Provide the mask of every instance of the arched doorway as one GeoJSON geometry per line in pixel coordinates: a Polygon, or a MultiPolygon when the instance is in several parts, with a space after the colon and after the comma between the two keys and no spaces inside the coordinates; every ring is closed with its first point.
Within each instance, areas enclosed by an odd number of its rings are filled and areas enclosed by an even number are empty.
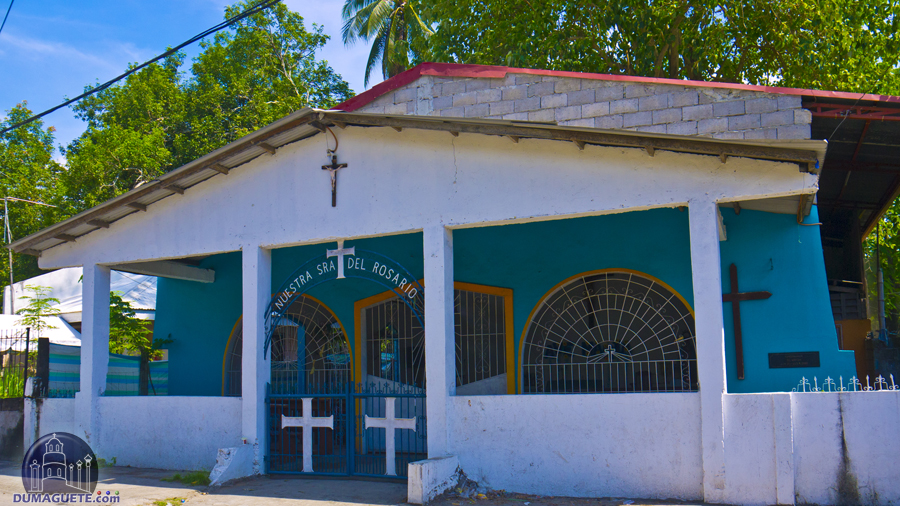
{"type": "MultiPolygon", "coordinates": [[[[265,311],[265,332],[264,353],[271,354],[272,372],[266,399],[269,441],[267,471],[271,473],[305,473],[383,477],[406,477],[408,462],[427,458],[425,426],[423,287],[403,266],[378,253],[343,246],[342,241],[335,250],[326,248],[323,255],[310,259],[295,270],[276,293],[265,311]],[[391,319],[376,329],[377,374],[361,377],[343,328],[331,312],[305,294],[322,283],[339,282],[346,278],[371,281],[386,288],[393,300],[383,301],[382,308],[396,308],[391,319]]],[[[363,353],[358,346],[354,353],[363,353]]]]}
{"type": "MultiPolygon", "coordinates": [[[[324,389],[342,391],[346,390],[346,384],[352,382],[352,358],[346,331],[332,310],[315,298],[305,295],[295,300],[287,309],[274,332],[271,347],[271,359],[270,392],[292,394],[320,392],[324,389]]],[[[238,319],[227,344],[223,367],[223,393],[227,396],[241,396],[242,319],[238,319]]]]}

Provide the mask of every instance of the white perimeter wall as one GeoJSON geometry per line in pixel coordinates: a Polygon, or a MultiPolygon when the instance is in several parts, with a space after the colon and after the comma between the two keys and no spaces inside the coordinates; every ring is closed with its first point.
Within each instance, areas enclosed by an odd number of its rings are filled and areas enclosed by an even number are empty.
{"type": "Polygon", "coordinates": [[[241,399],[230,397],[139,397],[103,397],[99,403],[102,426],[100,446],[107,459],[115,457],[118,465],[165,469],[212,470],[215,465],[218,449],[239,446],[241,442],[241,399]]]}
{"type": "Polygon", "coordinates": [[[700,399],[697,393],[673,394],[539,395],[452,397],[450,401],[450,453],[458,456],[462,470],[471,478],[492,488],[533,494],[596,497],[616,496],[654,498],[702,499],[702,473],[700,427],[700,399]]]}
{"type": "Polygon", "coordinates": [[[726,498],[729,503],[740,504],[805,504],[897,504],[900,500],[900,483],[897,459],[900,446],[900,392],[855,392],[842,394],[832,393],[747,394],[725,396],[726,458],[726,498]]]}
{"type": "Polygon", "coordinates": [[[76,434],[75,425],[75,399],[63,398],[48,398],[36,402],[38,411],[39,427],[38,434],[40,438],[44,435],[59,432],[64,432],[72,434],[76,434]]]}
{"type": "MultiPolygon", "coordinates": [[[[107,460],[116,458],[116,465],[177,470],[211,470],[215,465],[218,449],[239,446],[241,442],[241,399],[229,397],[102,397],[99,402],[101,428],[99,445],[94,441],[88,441],[98,456],[107,460]]],[[[75,399],[44,399],[40,407],[40,436],[55,432],[75,433],[75,399]]]]}

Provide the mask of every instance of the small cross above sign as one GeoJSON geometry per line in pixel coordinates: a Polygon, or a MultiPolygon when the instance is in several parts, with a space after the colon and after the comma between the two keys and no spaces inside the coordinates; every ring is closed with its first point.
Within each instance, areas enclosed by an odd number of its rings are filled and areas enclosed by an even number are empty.
{"type": "Polygon", "coordinates": [[[308,473],[313,472],[312,457],[312,429],[316,427],[333,429],[334,416],[324,417],[313,417],[311,404],[312,398],[302,398],[302,410],[303,416],[299,417],[287,417],[282,414],[281,425],[282,429],[289,427],[302,427],[302,432],[303,472],[308,473]]]}
{"type": "Polygon", "coordinates": [[[344,255],[350,255],[355,256],[355,247],[345,248],[343,246],[344,240],[338,240],[338,248],[334,250],[326,250],[326,254],[327,258],[338,257],[337,274],[337,279],[344,279],[344,255]]]}
{"type": "Polygon", "coordinates": [[[739,293],[738,288],[737,267],[733,262],[730,266],[730,274],[731,292],[723,294],[722,302],[732,302],[734,332],[737,376],[739,380],[744,380],[744,363],[743,352],[740,307],[740,302],[745,301],[768,299],[772,294],[767,291],[751,292],[739,293]]]}
{"type": "Polygon", "coordinates": [[[402,419],[395,418],[395,404],[396,398],[388,397],[385,400],[385,418],[372,418],[365,414],[365,429],[377,427],[385,428],[386,471],[385,474],[389,476],[396,476],[395,429],[406,429],[416,431],[416,418],[402,419]]]}
{"type": "Polygon", "coordinates": [[[336,155],[332,155],[332,163],[329,165],[323,165],[321,170],[325,170],[329,171],[331,178],[332,200],[332,207],[336,207],[336,195],[337,175],[337,171],[348,166],[348,163],[342,163],[340,164],[337,162],[336,155]]]}

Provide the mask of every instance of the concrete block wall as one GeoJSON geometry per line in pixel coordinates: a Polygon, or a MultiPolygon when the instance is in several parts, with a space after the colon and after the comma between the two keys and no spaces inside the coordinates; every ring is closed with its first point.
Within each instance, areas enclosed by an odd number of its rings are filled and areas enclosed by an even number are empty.
{"type": "Polygon", "coordinates": [[[729,139],[810,139],[811,112],[801,107],[801,97],[752,91],[663,84],[651,84],[523,74],[508,74],[505,78],[469,78],[424,76],[401,88],[389,92],[361,108],[359,112],[406,115],[411,114],[451,117],[497,119],[553,123],[558,125],[612,129],[729,139]]]}

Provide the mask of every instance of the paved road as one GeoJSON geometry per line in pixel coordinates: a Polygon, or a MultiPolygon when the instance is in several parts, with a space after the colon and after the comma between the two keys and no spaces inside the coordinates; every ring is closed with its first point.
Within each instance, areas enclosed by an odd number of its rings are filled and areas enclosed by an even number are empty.
{"type": "MultiPolygon", "coordinates": [[[[102,469],[97,489],[103,493],[119,491],[120,506],[148,506],[169,504],[180,506],[182,498],[188,506],[250,506],[263,505],[286,506],[391,506],[404,504],[406,500],[406,484],[353,480],[307,479],[300,477],[258,477],[241,480],[213,490],[161,481],[174,475],[176,471],[114,467],[102,469]]],[[[491,493],[487,499],[475,498],[469,499],[450,496],[441,497],[429,506],[556,506],[695,505],[701,504],[674,501],[632,500],[621,498],[591,499],[525,496],[516,494],[500,496],[491,493]]],[[[0,506],[22,504],[13,502],[14,494],[23,492],[19,463],[0,461],[0,506]]]]}
{"type": "MultiPolygon", "coordinates": [[[[365,481],[336,480],[260,477],[238,481],[206,493],[206,487],[189,487],[180,484],[160,481],[172,476],[175,471],[115,467],[102,469],[97,489],[103,493],[119,491],[121,506],[145,506],[169,499],[173,506],[179,506],[182,498],[191,506],[236,506],[259,505],[322,506],[390,506],[406,503],[406,484],[365,481]]],[[[13,505],[14,495],[23,492],[19,463],[0,461],[0,505],[13,505]]]]}

